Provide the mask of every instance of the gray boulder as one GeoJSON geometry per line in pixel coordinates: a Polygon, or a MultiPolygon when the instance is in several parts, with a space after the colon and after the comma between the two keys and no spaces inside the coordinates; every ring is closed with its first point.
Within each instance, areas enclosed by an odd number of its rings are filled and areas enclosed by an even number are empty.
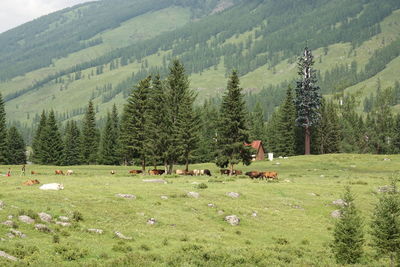
{"type": "Polygon", "coordinates": [[[87,231],[91,233],[102,234],[103,234],[104,231],[101,229],[88,229],[87,231]]]}
{"type": "Polygon", "coordinates": [[[332,218],[340,218],[341,217],[341,213],[340,210],[336,210],[332,212],[331,215],[332,218]]]}
{"type": "Polygon", "coordinates": [[[10,232],[12,234],[16,237],[25,238],[26,236],[26,235],[19,231],[14,229],[11,229],[10,232]]]}
{"type": "Polygon", "coordinates": [[[334,205],[341,206],[345,206],[346,202],[342,199],[339,199],[335,200],[331,203],[334,205]]]}
{"type": "Polygon", "coordinates": [[[131,194],[117,194],[114,196],[127,199],[136,199],[136,196],[131,194]]]}
{"type": "Polygon", "coordinates": [[[43,224],[36,224],[35,227],[35,229],[41,232],[43,232],[47,233],[52,232],[50,228],[43,224]]]}
{"type": "Polygon", "coordinates": [[[0,257],[2,257],[12,261],[16,261],[19,260],[15,257],[8,254],[3,251],[0,251],[0,257]]]}
{"type": "Polygon", "coordinates": [[[230,215],[225,217],[225,221],[234,226],[239,225],[240,221],[240,219],[235,215],[230,215]]]}
{"type": "Polygon", "coordinates": [[[22,215],[17,218],[22,222],[26,223],[27,224],[32,224],[36,221],[30,217],[26,215],[22,215]]]}
{"type": "Polygon", "coordinates": [[[200,197],[200,194],[196,192],[188,192],[187,195],[189,197],[196,198],[196,199],[200,197]]]}
{"type": "Polygon", "coordinates": [[[123,235],[123,234],[119,232],[115,232],[115,236],[121,239],[128,240],[132,240],[132,237],[127,237],[123,235]]]}
{"type": "Polygon", "coordinates": [[[67,222],[63,222],[57,221],[56,224],[64,227],[68,227],[71,226],[71,223],[67,222]]]}
{"type": "Polygon", "coordinates": [[[160,179],[145,179],[141,181],[144,181],[142,182],[149,183],[157,183],[166,184],[168,183],[164,180],[160,179]]]}
{"type": "Polygon", "coordinates": [[[13,221],[9,220],[4,221],[6,222],[1,223],[1,224],[11,227],[14,225],[13,221]]]}
{"type": "Polygon", "coordinates": [[[161,195],[161,199],[166,200],[168,200],[168,196],[163,195],[162,197],[161,195]]]}
{"type": "Polygon", "coordinates": [[[68,222],[70,220],[69,217],[65,216],[59,216],[58,219],[63,222],[68,222]]]}
{"type": "Polygon", "coordinates": [[[228,192],[230,193],[226,193],[226,195],[232,198],[239,198],[240,196],[240,194],[235,192],[228,192]]]}
{"type": "Polygon", "coordinates": [[[42,212],[40,213],[38,213],[39,218],[40,216],[41,221],[46,222],[51,222],[52,218],[52,216],[46,213],[42,212]]]}
{"type": "Polygon", "coordinates": [[[157,220],[156,222],[155,218],[150,218],[147,222],[147,224],[152,225],[156,224],[157,220]]]}

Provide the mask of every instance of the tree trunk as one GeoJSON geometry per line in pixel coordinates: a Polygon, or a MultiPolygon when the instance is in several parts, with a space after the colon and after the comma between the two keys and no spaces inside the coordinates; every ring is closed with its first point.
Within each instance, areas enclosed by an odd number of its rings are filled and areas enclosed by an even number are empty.
{"type": "Polygon", "coordinates": [[[234,165],[235,164],[231,164],[230,167],[230,171],[229,176],[232,176],[233,175],[234,165]]]}
{"type": "Polygon", "coordinates": [[[185,171],[188,172],[189,170],[189,161],[190,160],[186,159],[185,166],[185,171]]]}
{"type": "Polygon", "coordinates": [[[309,126],[306,126],[305,129],[305,155],[310,155],[310,147],[311,135],[309,126]]]}
{"type": "Polygon", "coordinates": [[[145,175],[146,167],[146,160],[144,159],[142,159],[142,174],[145,175]]]}
{"type": "Polygon", "coordinates": [[[172,174],[173,167],[173,163],[169,163],[168,166],[168,174],[172,174]]]}

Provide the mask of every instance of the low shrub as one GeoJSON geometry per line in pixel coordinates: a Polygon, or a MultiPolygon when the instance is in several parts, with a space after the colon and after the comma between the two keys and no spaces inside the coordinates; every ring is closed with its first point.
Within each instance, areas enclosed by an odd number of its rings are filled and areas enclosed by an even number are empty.
{"type": "Polygon", "coordinates": [[[208,188],[207,184],[203,183],[201,183],[196,186],[198,189],[207,189],[208,188]]]}
{"type": "Polygon", "coordinates": [[[127,245],[125,242],[121,241],[120,241],[112,247],[112,250],[117,252],[121,252],[125,253],[130,252],[133,250],[131,246],[127,245]]]}
{"type": "Polygon", "coordinates": [[[80,248],[77,247],[70,243],[69,243],[65,245],[56,245],[54,249],[56,253],[56,254],[60,255],[63,259],[68,261],[72,261],[84,258],[85,257],[88,255],[88,251],[86,249],[80,248]]]}

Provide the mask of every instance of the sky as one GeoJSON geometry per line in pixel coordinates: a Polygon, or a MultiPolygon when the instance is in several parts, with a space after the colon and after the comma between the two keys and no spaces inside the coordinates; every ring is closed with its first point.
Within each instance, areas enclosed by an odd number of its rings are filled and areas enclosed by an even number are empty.
{"type": "Polygon", "coordinates": [[[61,9],[75,5],[81,3],[88,2],[94,0],[0,0],[0,33],[8,30],[24,23],[32,20],[39,17],[56,11],[61,9]]]}

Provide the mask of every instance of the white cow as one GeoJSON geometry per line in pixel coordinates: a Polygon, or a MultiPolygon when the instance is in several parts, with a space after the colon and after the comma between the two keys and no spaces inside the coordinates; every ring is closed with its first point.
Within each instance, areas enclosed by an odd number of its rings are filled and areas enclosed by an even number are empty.
{"type": "Polygon", "coordinates": [[[67,170],[66,175],[71,175],[75,172],[73,170],[67,170]]]}
{"type": "Polygon", "coordinates": [[[39,187],[39,189],[44,190],[63,190],[64,188],[63,184],[53,183],[49,184],[43,184],[43,185],[39,187]]]}

